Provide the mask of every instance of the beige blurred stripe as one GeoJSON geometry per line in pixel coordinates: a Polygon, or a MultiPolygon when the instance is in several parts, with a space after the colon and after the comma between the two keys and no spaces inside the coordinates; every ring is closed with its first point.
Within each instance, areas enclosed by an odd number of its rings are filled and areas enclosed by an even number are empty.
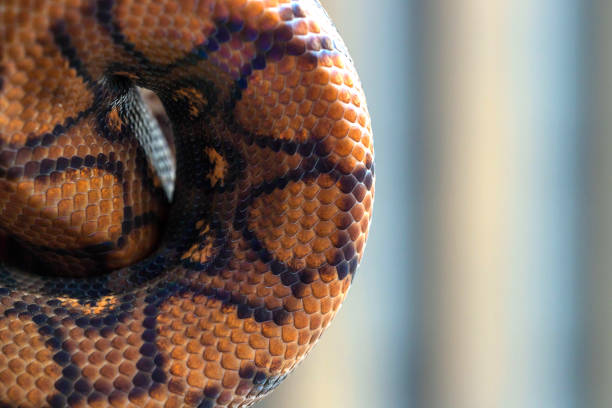
{"type": "Polygon", "coordinates": [[[594,71],[590,78],[591,100],[589,106],[588,126],[592,128],[591,143],[587,153],[590,196],[587,212],[589,218],[586,251],[586,256],[589,279],[585,299],[587,338],[587,377],[584,381],[588,406],[595,408],[612,408],[612,168],[612,49],[609,42],[612,37],[612,3],[608,1],[594,1],[590,10],[592,19],[589,25],[592,29],[591,50],[594,63],[594,71]]]}
{"type": "Polygon", "coordinates": [[[426,80],[423,91],[427,101],[425,109],[426,120],[424,140],[427,152],[424,169],[426,190],[424,232],[426,236],[424,269],[425,289],[424,319],[426,327],[424,401],[426,407],[481,408],[502,407],[509,379],[509,311],[505,303],[510,276],[510,226],[507,206],[516,183],[510,170],[516,124],[512,117],[511,100],[512,89],[507,38],[511,31],[508,22],[513,2],[493,0],[475,0],[453,1],[437,0],[428,2],[425,24],[426,80]]]}

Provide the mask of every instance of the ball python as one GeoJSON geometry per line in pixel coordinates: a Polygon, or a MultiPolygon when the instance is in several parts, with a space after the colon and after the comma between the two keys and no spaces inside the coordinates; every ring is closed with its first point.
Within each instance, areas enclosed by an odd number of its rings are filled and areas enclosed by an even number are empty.
{"type": "Polygon", "coordinates": [[[370,119],[362,87],[344,43],[317,0],[4,0],[0,1],[0,406],[21,407],[248,407],[274,389],[310,350],[342,305],[363,252],[371,217],[374,191],[374,157],[370,119]],[[171,126],[171,136],[161,131],[139,89],[151,90],[159,99],[171,126]]]}

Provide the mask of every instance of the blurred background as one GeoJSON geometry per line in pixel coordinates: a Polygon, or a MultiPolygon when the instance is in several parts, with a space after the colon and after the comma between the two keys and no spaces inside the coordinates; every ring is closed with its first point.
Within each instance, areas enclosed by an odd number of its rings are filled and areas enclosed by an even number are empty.
{"type": "Polygon", "coordinates": [[[612,2],[605,0],[322,0],[351,52],[365,88],[375,137],[377,179],[374,218],[365,256],[350,294],[337,318],[302,365],[258,408],[407,407],[439,408],[546,407],[612,407],[612,61],[612,2]]]}

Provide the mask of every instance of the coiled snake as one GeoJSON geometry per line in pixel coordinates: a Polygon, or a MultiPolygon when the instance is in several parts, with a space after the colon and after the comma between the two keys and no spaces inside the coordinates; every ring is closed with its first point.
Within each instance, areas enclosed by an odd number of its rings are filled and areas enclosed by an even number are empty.
{"type": "Polygon", "coordinates": [[[365,245],[372,207],[374,186],[373,151],[370,121],[361,86],[345,47],[317,0],[0,0],[0,232],[0,406],[182,407],[249,406],[274,388],[309,351],[338,310],[348,290],[365,245]],[[173,141],[169,142],[153,119],[136,87],[150,89],[159,97],[172,125],[173,141]]]}

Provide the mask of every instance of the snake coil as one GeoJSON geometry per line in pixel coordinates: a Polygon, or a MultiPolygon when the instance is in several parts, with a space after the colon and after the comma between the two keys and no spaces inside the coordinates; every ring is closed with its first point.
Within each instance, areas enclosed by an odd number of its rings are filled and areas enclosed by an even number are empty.
{"type": "Polygon", "coordinates": [[[372,134],[363,91],[346,48],[318,0],[1,0],[0,13],[0,406],[39,407],[184,407],[248,407],[278,385],[311,348],[337,312],[347,292],[364,249],[373,205],[374,179],[372,134]],[[171,135],[163,134],[137,88],[149,89],[160,99],[171,125],[171,135]]]}

